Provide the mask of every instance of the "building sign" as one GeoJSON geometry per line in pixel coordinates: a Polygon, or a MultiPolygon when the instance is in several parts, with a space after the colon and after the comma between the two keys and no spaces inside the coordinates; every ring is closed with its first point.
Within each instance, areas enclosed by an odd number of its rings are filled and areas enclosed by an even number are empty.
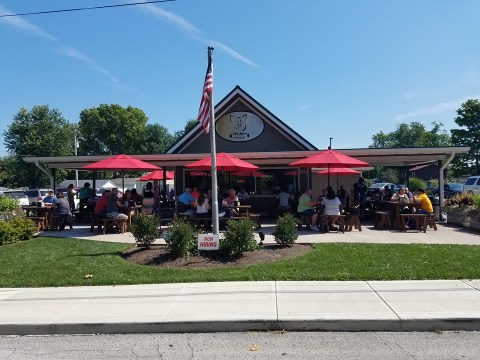
{"type": "Polygon", "coordinates": [[[238,142],[243,142],[252,140],[260,136],[263,131],[265,126],[263,120],[255,114],[247,112],[234,112],[223,115],[216,123],[216,133],[222,138],[229,141],[238,142]]]}
{"type": "Polygon", "coordinates": [[[219,235],[207,234],[199,234],[197,238],[198,244],[198,250],[219,250],[219,235]]]}

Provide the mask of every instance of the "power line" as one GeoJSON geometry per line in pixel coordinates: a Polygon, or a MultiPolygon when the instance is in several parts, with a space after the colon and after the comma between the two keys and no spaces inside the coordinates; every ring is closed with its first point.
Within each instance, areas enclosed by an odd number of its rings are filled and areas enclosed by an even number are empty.
{"type": "Polygon", "coordinates": [[[23,16],[34,15],[49,14],[56,13],[69,12],[89,10],[93,10],[111,8],[130,6],[159,3],[166,2],[177,1],[175,0],[158,0],[154,1],[148,1],[132,3],[120,4],[112,5],[108,5],[89,7],[78,8],[64,9],[44,11],[24,13],[10,14],[6,14],[0,15],[0,18],[5,17],[12,17],[23,16]]]}

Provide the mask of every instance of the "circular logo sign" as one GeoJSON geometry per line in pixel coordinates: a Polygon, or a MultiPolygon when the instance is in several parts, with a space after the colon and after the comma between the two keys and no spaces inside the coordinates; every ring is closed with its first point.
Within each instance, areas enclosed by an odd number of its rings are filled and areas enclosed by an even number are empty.
{"type": "Polygon", "coordinates": [[[223,115],[216,123],[216,131],[220,137],[226,140],[236,142],[243,142],[252,140],[260,136],[264,129],[264,123],[262,119],[255,114],[247,112],[234,112],[223,115]]]}

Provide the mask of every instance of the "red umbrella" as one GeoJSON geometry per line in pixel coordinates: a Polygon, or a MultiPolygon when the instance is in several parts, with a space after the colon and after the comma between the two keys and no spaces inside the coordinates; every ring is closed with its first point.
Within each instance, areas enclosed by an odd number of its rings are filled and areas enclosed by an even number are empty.
{"type": "Polygon", "coordinates": [[[190,175],[188,176],[207,176],[208,174],[207,172],[201,171],[191,171],[187,173],[190,175]]]}
{"type": "Polygon", "coordinates": [[[356,167],[366,167],[371,166],[365,162],[333,150],[329,149],[322,152],[294,162],[288,165],[293,166],[307,168],[311,168],[315,167],[320,168],[327,167],[328,182],[329,186],[329,179],[330,167],[345,167],[349,168],[356,167]]]}
{"type": "Polygon", "coordinates": [[[266,175],[256,170],[249,171],[247,170],[241,170],[233,172],[232,171],[231,175],[245,177],[253,176],[254,177],[262,177],[266,176],[266,175]]]}
{"type": "MultiPolygon", "coordinates": [[[[164,179],[163,174],[163,170],[158,170],[151,172],[143,176],[138,180],[142,181],[158,180],[162,180],[164,179]]],[[[166,174],[166,179],[169,180],[173,180],[174,178],[174,172],[172,171],[167,171],[166,174]]]]}
{"type": "MultiPolygon", "coordinates": [[[[221,171],[227,171],[250,170],[256,170],[260,169],[257,166],[242,160],[236,157],[222,152],[216,155],[216,161],[217,169],[221,171]]],[[[186,165],[185,167],[194,169],[203,170],[211,170],[211,156],[203,159],[196,161],[186,165]]]]}
{"type": "Polygon", "coordinates": [[[127,171],[129,170],[133,171],[142,170],[160,170],[160,168],[156,166],[143,161],[128,155],[120,154],[108,158],[88,165],[82,167],[82,169],[89,170],[113,170],[122,171],[122,191],[124,191],[124,186],[123,171],[127,171]]]}

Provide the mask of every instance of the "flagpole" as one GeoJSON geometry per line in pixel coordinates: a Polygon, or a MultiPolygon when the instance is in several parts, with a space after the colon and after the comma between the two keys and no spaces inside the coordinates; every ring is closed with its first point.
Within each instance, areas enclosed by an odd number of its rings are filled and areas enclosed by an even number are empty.
{"type": "MultiPolygon", "coordinates": [[[[219,234],[218,202],[217,177],[216,155],[215,124],[215,119],[213,97],[213,88],[209,96],[210,107],[210,133],[211,155],[211,170],[212,178],[211,176],[212,192],[212,229],[214,236],[219,234]]],[[[211,63],[213,68],[213,47],[208,47],[208,59],[210,65],[211,63]]]]}

